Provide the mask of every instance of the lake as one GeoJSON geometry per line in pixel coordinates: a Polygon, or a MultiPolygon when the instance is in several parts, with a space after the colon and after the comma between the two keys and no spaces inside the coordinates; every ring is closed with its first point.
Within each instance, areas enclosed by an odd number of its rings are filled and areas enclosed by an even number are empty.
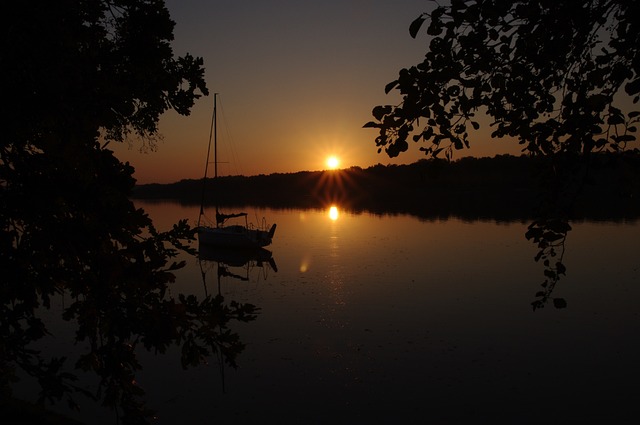
{"type": "MultiPolygon", "coordinates": [[[[275,269],[266,261],[244,265],[228,265],[183,254],[187,267],[177,271],[171,294],[220,294],[227,300],[253,304],[261,309],[255,321],[230,323],[244,345],[235,369],[212,357],[207,364],[183,371],[176,346],[159,355],[137,350],[143,369],[135,379],[146,392],[147,406],[155,410],[158,424],[269,421],[280,423],[397,423],[414,419],[426,423],[480,422],[533,423],[623,422],[638,415],[640,340],[640,226],[639,222],[573,222],[562,255],[567,271],[553,289],[552,297],[566,299],[567,308],[555,308],[551,301],[534,311],[532,304],[545,279],[543,264],[533,261],[538,248],[524,237],[529,222],[466,221],[454,217],[426,220],[407,215],[377,215],[336,210],[285,210],[247,208],[250,218],[278,224],[273,244],[269,248],[275,269]]],[[[183,217],[196,224],[199,207],[169,202],[135,202],[151,215],[160,231],[183,217]]],[[[56,321],[47,349],[73,355],[71,325],[56,321]]],[[[88,423],[116,424],[116,415],[110,411],[100,412],[89,405],[76,416],[88,423]]],[[[57,299],[50,313],[53,321],[64,306],[65,299],[57,299]]],[[[28,395],[29,385],[18,384],[18,395],[28,395]]]]}

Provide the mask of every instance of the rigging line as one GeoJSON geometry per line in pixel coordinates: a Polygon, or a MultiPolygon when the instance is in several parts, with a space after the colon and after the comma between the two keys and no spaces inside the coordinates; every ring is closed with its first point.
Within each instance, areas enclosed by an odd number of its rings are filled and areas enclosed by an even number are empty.
{"type": "Polygon", "coordinates": [[[219,95],[218,97],[218,101],[221,112],[221,118],[224,124],[224,132],[226,137],[224,139],[226,143],[225,144],[230,154],[232,160],[231,163],[234,164],[235,170],[234,170],[237,175],[244,175],[237,151],[235,147],[235,143],[232,136],[230,126],[226,118],[225,112],[224,105],[219,95]]]}

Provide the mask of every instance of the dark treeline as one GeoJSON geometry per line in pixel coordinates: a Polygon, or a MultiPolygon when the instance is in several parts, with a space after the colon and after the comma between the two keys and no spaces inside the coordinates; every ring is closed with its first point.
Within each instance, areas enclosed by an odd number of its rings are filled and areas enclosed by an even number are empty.
{"type": "MultiPolygon", "coordinates": [[[[336,171],[308,171],[292,173],[251,176],[227,176],[205,181],[205,204],[216,204],[222,206],[259,206],[275,208],[323,208],[334,203],[346,210],[388,214],[406,213],[425,218],[457,216],[465,219],[526,220],[536,216],[538,208],[553,183],[547,178],[556,165],[547,158],[501,155],[491,158],[463,158],[453,162],[438,159],[424,160],[408,165],[377,165],[364,169],[357,167],[336,171]]],[[[572,219],[605,219],[610,220],[631,219],[640,216],[640,156],[636,154],[610,155],[596,155],[590,160],[587,171],[579,176],[579,185],[568,185],[561,197],[571,197],[572,219]]],[[[170,184],[149,184],[136,186],[133,197],[140,199],[173,199],[185,204],[200,204],[203,192],[203,179],[181,181],[170,184]]],[[[573,175],[558,178],[572,180],[573,175]]]]}

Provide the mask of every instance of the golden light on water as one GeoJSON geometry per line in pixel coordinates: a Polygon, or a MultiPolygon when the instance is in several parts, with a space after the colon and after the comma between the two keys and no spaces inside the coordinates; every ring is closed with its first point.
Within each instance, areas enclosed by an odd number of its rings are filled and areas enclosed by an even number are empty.
{"type": "Polygon", "coordinates": [[[305,273],[309,270],[311,262],[311,257],[307,254],[306,253],[301,260],[299,270],[301,273],[305,273]]]}
{"type": "Polygon", "coordinates": [[[329,212],[328,214],[330,219],[334,221],[338,219],[339,215],[339,212],[337,207],[336,206],[332,206],[329,208],[329,212]]]}
{"type": "Polygon", "coordinates": [[[339,159],[335,156],[329,156],[326,161],[326,164],[329,169],[337,169],[340,164],[340,163],[339,159]]]}

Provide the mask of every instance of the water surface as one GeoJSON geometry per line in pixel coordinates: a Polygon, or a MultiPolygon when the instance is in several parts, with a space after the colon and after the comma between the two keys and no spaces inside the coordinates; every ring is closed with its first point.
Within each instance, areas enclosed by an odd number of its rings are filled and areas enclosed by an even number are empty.
{"type": "MultiPolygon", "coordinates": [[[[535,311],[530,306],[544,279],[542,265],[533,261],[537,248],[524,238],[527,222],[465,221],[453,218],[427,221],[404,215],[354,214],[338,210],[247,210],[251,217],[279,224],[271,250],[277,271],[265,264],[225,268],[239,278],[223,275],[218,283],[218,263],[184,255],[188,265],[178,272],[172,292],[199,295],[219,292],[228,300],[251,303],[262,309],[255,322],[231,324],[247,347],[237,359],[238,369],[222,365],[214,356],[207,365],[183,371],[176,347],[162,356],[139,350],[144,369],[138,377],[159,424],[212,422],[216,420],[236,420],[240,423],[267,419],[287,423],[392,423],[413,419],[443,423],[497,420],[512,423],[551,423],[602,420],[622,422],[637,412],[640,348],[639,224],[632,222],[573,222],[563,260],[568,272],[556,285],[552,295],[567,300],[567,308],[557,309],[550,303],[535,311]]],[[[136,204],[149,212],[159,230],[184,217],[195,223],[199,209],[170,202],[136,204]]],[[[116,423],[112,413],[96,418],[90,409],[83,417],[92,416],[90,423],[116,423]]]]}

